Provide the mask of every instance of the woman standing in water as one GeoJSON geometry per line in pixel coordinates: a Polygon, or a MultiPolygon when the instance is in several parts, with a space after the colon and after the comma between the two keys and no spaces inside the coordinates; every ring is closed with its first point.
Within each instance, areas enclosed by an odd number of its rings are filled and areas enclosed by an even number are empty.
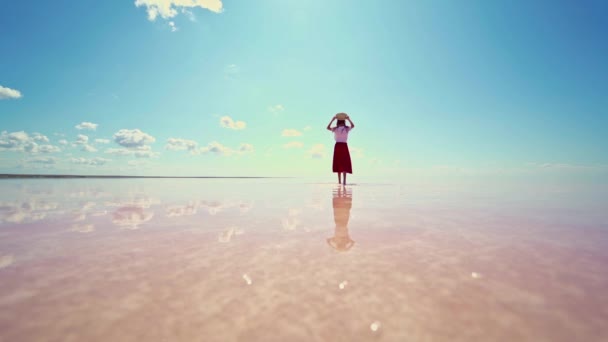
{"type": "Polygon", "coordinates": [[[350,155],[347,143],[348,134],[355,126],[354,124],[346,113],[337,113],[332,119],[326,128],[333,132],[336,143],[335,143],[332,168],[334,173],[338,173],[339,184],[346,185],[346,174],[348,173],[352,174],[352,167],[350,155]],[[334,120],[337,120],[337,126],[331,127],[334,120]],[[345,125],[347,120],[350,124],[350,127],[345,125]]]}

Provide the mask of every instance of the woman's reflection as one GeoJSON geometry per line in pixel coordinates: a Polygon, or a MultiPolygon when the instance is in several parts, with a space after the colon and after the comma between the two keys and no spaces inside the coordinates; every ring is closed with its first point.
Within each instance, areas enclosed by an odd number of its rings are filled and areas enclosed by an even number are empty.
{"type": "Polygon", "coordinates": [[[348,225],[352,203],[352,191],[343,186],[338,187],[333,189],[333,201],[332,199],[335,227],[334,236],[327,239],[327,243],[338,251],[347,251],[356,243],[350,238],[348,230],[348,225]]]}

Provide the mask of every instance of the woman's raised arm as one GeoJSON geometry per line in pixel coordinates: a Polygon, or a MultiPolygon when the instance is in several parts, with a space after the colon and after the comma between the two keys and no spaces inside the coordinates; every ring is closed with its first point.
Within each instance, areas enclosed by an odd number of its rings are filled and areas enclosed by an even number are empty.
{"type": "Polygon", "coordinates": [[[331,127],[330,127],[334,120],[336,120],[336,119],[335,115],[329,123],[327,127],[328,128],[326,129],[331,131],[332,130],[331,127]]]}
{"type": "Polygon", "coordinates": [[[350,129],[351,127],[351,129],[355,127],[355,126],[351,119],[349,118],[351,117],[347,117],[346,120],[348,120],[351,126],[350,129]]]}

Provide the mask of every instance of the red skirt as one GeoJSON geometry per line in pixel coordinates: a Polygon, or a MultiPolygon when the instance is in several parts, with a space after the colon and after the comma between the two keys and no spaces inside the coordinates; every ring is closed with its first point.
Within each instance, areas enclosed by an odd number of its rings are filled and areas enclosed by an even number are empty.
{"type": "Polygon", "coordinates": [[[334,173],[337,172],[344,172],[352,174],[352,167],[350,155],[347,143],[337,142],[335,144],[333,158],[333,164],[332,168],[334,173]]]}

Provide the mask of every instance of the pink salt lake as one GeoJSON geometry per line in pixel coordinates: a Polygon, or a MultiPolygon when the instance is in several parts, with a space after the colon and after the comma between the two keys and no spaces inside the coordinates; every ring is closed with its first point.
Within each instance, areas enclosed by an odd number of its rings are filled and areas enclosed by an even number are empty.
{"type": "Polygon", "coordinates": [[[415,186],[374,183],[341,186],[298,179],[112,179],[56,180],[0,180],[0,341],[608,341],[608,196],[604,193],[555,188],[507,190],[484,188],[415,186]]]}

